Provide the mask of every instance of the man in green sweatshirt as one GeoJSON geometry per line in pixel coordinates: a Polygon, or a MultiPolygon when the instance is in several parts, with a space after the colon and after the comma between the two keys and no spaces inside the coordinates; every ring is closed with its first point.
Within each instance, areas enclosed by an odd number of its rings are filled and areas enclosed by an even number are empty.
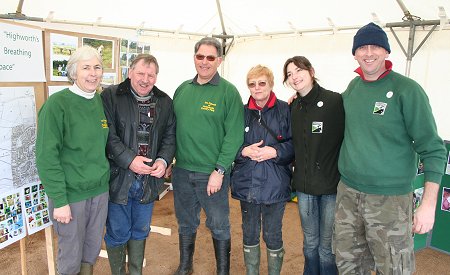
{"type": "Polygon", "coordinates": [[[206,226],[211,230],[215,252],[217,268],[217,274],[229,274],[231,239],[230,232],[228,194],[230,177],[230,168],[238,150],[243,143],[244,131],[244,114],[243,103],[239,93],[235,86],[220,76],[217,70],[222,61],[222,46],[216,38],[205,37],[195,44],[193,57],[197,74],[193,79],[183,82],[175,91],[173,103],[177,120],[176,131],[176,161],[172,176],[175,210],[178,223],[180,254],[180,264],[175,274],[179,275],[192,274],[193,270],[192,262],[195,244],[196,232],[200,222],[200,209],[204,209],[206,216],[206,226]]]}
{"type": "Polygon", "coordinates": [[[446,152],[442,139],[438,136],[436,126],[428,98],[420,85],[411,79],[392,71],[392,63],[386,59],[391,51],[386,33],[377,25],[371,23],[358,30],[354,38],[352,53],[360,66],[355,72],[360,74],[352,80],[343,94],[344,109],[346,114],[344,138],[340,153],[339,166],[341,177],[337,192],[334,246],[339,274],[370,274],[370,269],[382,274],[412,274],[415,268],[413,233],[423,234],[431,230],[433,226],[438,189],[444,170],[446,159],[446,152]],[[417,168],[417,155],[424,162],[425,188],[422,203],[416,211],[412,214],[412,199],[413,183],[417,168]]]}

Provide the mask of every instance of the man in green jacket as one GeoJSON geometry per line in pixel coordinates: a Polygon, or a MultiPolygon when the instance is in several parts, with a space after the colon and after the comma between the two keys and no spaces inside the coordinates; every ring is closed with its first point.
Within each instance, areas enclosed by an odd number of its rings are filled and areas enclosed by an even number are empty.
{"type": "Polygon", "coordinates": [[[433,228],[437,195],[446,160],[446,152],[442,139],[438,136],[435,122],[427,96],[421,86],[413,80],[393,71],[391,62],[387,60],[390,52],[390,47],[386,33],[377,25],[371,23],[358,30],[354,38],[352,53],[360,66],[355,72],[360,74],[352,80],[343,94],[345,114],[345,132],[339,160],[339,169],[341,177],[337,193],[334,246],[339,274],[369,274],[373,269],[382,274],[412,274],[415,268],[413,232],[421,234],[428,232],[433,228]],[[417,169],[417,154],[424,163],[425,187],[422,203],[416,211],[412,214],[412,199],[413,183],[417,169]]]}
{"type": "Polygon", "coordinates": [[[179,228],[180,264],[175,274],[192,274],[193,270],[192,262],[197,228],[200,222],[200,211],[202,207],[207,217],[206,225],[212,232],[217,268],[217,274],[229,274],[231,240],[230,231],[228,193],[230,177],[230,168],[238,150],[243,142],[244,127],[243,103],[237,88],[218,74],[217,69],[222,61],[222,46],[216,39],[206,37],[196,43],[195,48],[194,60],[197,74],[193,79],[183,82],[177,89],[174,96],[174,111],[177,119],[176,134],[176,162],[172,177],[175,210],[179,228]]]}

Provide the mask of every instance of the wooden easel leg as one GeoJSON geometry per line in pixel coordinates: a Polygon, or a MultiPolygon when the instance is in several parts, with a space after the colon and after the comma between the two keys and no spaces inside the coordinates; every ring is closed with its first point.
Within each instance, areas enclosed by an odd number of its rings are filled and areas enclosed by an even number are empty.
{"type": "Polygon", "coordinates": [[[26,237],[20,240],[20,245],[21,263],[21,269],[22,275],[27,275],[26,255],[26,237]]]}
{"type": "Polygon", "coordinates": [[[53,235],[53,226],[50,226],[45,228],[45,232],[46,246],[47,255],[48,267],[49,275],[56,275],[56,267],[54,250],[53,235]]]}

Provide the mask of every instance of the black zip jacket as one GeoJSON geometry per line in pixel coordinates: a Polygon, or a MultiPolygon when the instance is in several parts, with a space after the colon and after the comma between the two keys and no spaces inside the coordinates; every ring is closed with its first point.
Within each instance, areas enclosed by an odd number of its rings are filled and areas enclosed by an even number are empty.
{"type": "Polygon", "coordinates": [[[291,114],[292,136],[295,153],[295,167],[293,175],[293,188],[297,191],[312,195],[324,195],[335,194],[337,191],[337,185],[340,179],[340,175],[338,169],[338,158],[344,132],[344,111],[342,98],[341,94],[327,90],[315,83],[312,89],[306,96],[302,97],[298,94],[296,99],[291,105],[291,114]]]}
{"type": "MultiPolygon", "coordinates": [[[[106,116],[109,128],[109,133],[106,151],[110,164],[110,201],[117,204],[127,204],[129,189],[135,177],[135,173],[128,168],[132,161],[138,154],[137,134],[139,123],[139,116],[138,103],[131,91],[131,84],[129,78],[118,85],[113,85],[105,89],[101,94],[103,101],[106,116]]],[[[166,94],[154,86],[152,91],[153,95],[151,101],[156,103],[156,113],[154,121],[150,130],[150,136],[149,151],[147,157],[154,161],[158,158],[164,159],[168,165],[172,162],[176,149],[175,136],[176,122],[173,110],[172,99],[166,94]]],[[[149,175],[145,175],[143,184],[144,192],[140,202],[144,204],[149,203],[155,200],[161,187],[164,183],[164,178],[156,178],[149,175]]]]}

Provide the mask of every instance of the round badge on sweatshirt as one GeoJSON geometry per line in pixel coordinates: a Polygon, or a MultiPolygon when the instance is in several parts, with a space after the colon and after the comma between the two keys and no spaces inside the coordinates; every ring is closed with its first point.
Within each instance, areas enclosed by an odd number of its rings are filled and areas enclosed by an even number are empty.
{"type": "Polygon", "coordinates": [[[319,108],[323,106],[324,105],[323,101],[319,101],[317,104],[317,105],[319,108]]]}
{"type": "Polygon", "coordinates": [[[393,92],[392,91],[388,91],[390,92],[387,92],[386,96],[387,98],[391,98],[393,96],[393,92]]]}
{"type": "Polygon", "coordinates": [[[247,132],[249,132],[249,127],[247,127],[249,126],[245,127],[244,131],[247,132]]]}

